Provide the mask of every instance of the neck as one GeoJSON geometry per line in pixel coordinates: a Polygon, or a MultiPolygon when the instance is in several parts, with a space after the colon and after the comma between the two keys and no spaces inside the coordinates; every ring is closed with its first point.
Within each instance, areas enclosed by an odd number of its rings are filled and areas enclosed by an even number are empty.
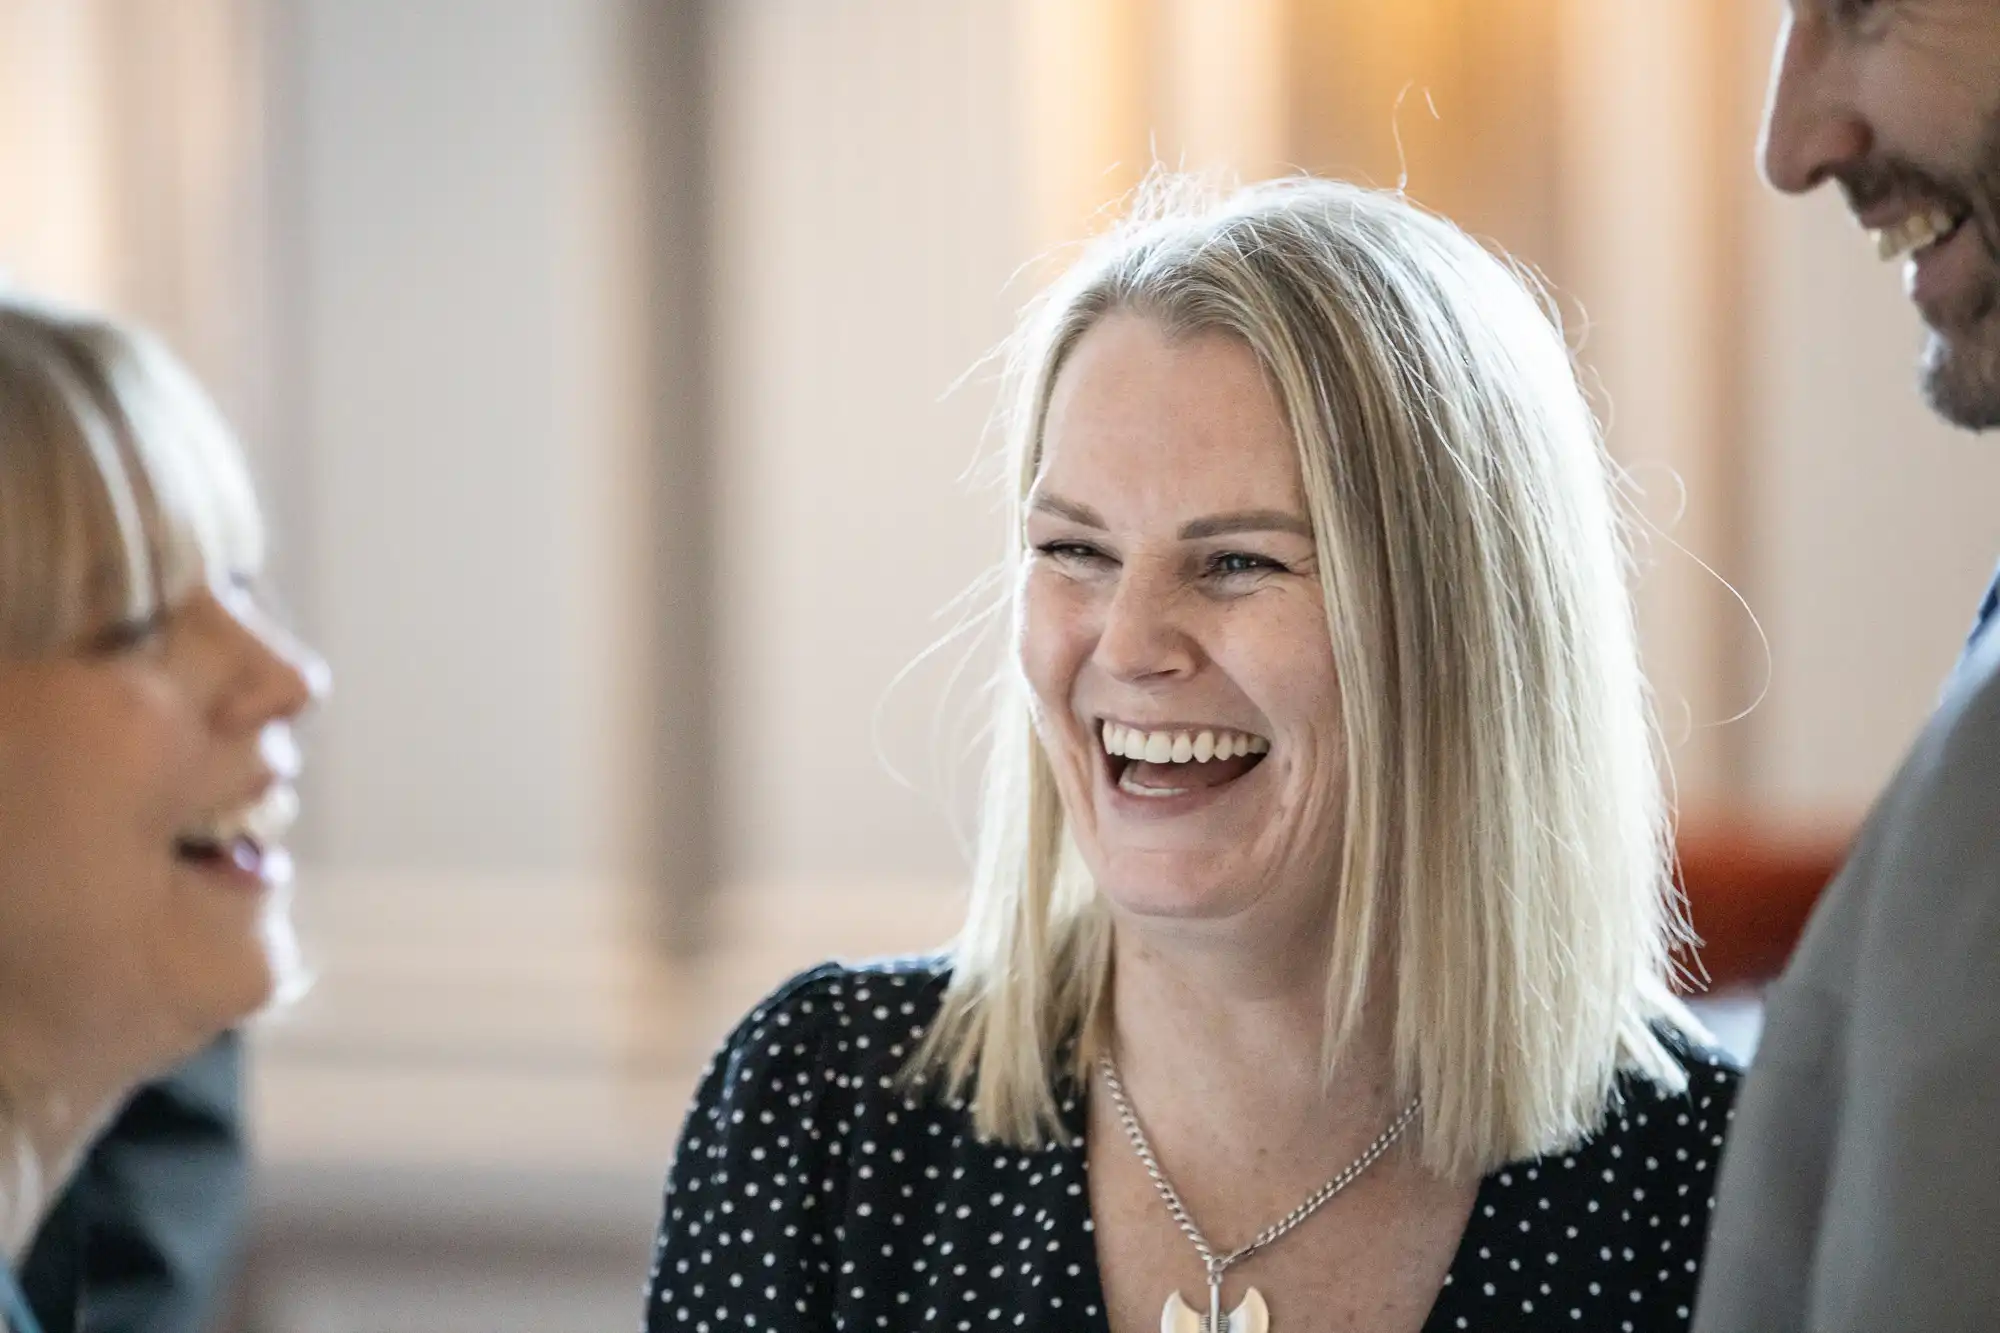
{"type": "Polygon", "coordinates": [[[1263,1123],[1276,1132],[1309,1134],[1384,1121],[1394,1113],[1386,1024],[1366,1018],[1330,1079],[1324,1062],[1330,966],[1323,933],[1289,930],[1253,940],[1211,929],[1212,923],[1157,923],[1120,920],[1114,938],[1112,1005],[1114,1051],[1127,1087],[1141,1104],[1177,1104],[1199,1118],[1222,1124],[1263,1123]]]}
{"type": "Polygon", "coordinates": [[[51,1203],[67,1181],[87,1146],[137,1079],[129,1074],[112,1071],[89,1059],[57,1061],[45,1051],[24,1050],[16,1040],[0,1057],[0,1204],[0,1243],[11,1260],[19,1260],[31,1243],[51,1203]]]}

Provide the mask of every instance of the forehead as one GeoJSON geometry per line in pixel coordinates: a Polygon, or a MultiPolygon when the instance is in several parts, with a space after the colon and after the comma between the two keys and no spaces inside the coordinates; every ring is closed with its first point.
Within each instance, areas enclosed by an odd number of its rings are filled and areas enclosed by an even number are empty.
{"type": "Polygon", "coordinates": [[[1304,509],[1297,447],[1281,401],[1248,343],[1222,331],[1175,335],[1144,315],[1116,314],[1102,320],[1080,338],[1055,382],[1045,423],[1037,487],[1103,510],[1172,510],[1179,516],[1246,508],[1304,509]]]}

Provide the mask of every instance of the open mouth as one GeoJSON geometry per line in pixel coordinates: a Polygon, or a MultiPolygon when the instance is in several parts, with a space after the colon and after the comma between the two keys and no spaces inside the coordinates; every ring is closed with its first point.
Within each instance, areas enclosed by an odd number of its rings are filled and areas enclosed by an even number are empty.
{"type": "Polygon", "coordinates": [[[1879,257],[1886,263],[1913,256],[1918,257],[1947,243],[1963,228],[1970,213],[1933,204],[1916,212],[1899,222],[1873,232],[1879,257]]]}
{"type": "Polygon", "coordinates": [[[174,853],[178,861],[196,868],[210,870],[237,870],[256,875],[261,871],[265,854],[263,846],[253,838],[241,836],[227,839],[196,835],[187,835],[175,838],[174,853]]]}
{"type": "Polygon", "coordinates": [[[1106,719],[1101,725],[1100,738],[1114,784],[1127,795],[1150,799],[1165,799],[1222,788],[1252,772],[1271,752],[1271,741],[1255,734],[1215,727],[1141,728],[1106,719]]]}
{"type": "Polygon", "coordinates": [[[234,873],[262,880],[274,878],[279,863],[285,858],[280,843],[297,816],[297,798],[291,787],[281,785],[270,788],[254,803],[207,818],[178,832],[173,839],[173,854],[176,861],[191,868],[214,873],[234,873]]]}

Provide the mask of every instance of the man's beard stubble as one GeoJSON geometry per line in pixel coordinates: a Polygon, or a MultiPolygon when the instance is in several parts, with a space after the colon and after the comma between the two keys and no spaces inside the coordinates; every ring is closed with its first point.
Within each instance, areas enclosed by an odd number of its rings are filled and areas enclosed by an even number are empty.
{"type": "Polygon", "coordinates": [[[1944,176],[1909,159],[1888,153],[1839,170],[1836,176],[1851,209],[1858,217],[1895,199],[1914,205],[1934,204],[1963,217],[1986,255],[1986,272],[1958,309],[1948,312],[1949,328],[1930,327],[1921,363],[1921,387],[1929,406],[1944,419],[1969,430],[2000,428],[2000,107],[1994,108],[1983,127],[1969,176],[1944,176]]]}
{"type": "Polygon", "coordinates": [[[1984,128],[1974,170],[1961,191],[1972,212],[1965,225],[1974,228],[1987,260],[1987,270],[1964,318],[1953,330],[1930,329],[1921,362],[1921,389],[1930,408],[1946,421],[1968,430],[1983,431],[2000,428],[2000,108],[1995,109],[1984,128]]]}

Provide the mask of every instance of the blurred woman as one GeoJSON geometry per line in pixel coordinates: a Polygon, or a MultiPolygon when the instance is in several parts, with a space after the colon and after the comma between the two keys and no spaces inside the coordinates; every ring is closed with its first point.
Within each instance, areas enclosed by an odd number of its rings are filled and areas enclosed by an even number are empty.
{"type": "Polygon", "coordinates": [[[700,1088],[669,1183],[649,1312],[650,1328],[1231,1329],[1685,1328],[1736,1071],[1697,1044],[1669,985],[1670,949],[1682,929],[1668,893],[1661,796],[1609,469],[1557,327],[1516,275],[1456,229],[1394,196],[1301,179],[1183,203],[1167,188],[1056,285],[1019,338],[1013,438],[1012,654],[1002,677],[973,898],[963,933],[945,957],[816,969],[788,983],[743,1021],[700,1088]]]}
{"type": "MultiPolygon", "coordinates": [[[[297,978],[285,897],[291,868],[282,840],[295,815],[299,758],[289,726],[325,690],[325,666],[273,623],[256,597],[264,536],[245,462],[218,414],[190,376],[152,339],[105,321],[0,292],[0,1228],[16,1258],[95,1132],[138,1083],[179,1063],[283,993],[297,978]]],[[[17,1333],[36,1327],[7,1271],[5,1313],[17,1333]]]]}

